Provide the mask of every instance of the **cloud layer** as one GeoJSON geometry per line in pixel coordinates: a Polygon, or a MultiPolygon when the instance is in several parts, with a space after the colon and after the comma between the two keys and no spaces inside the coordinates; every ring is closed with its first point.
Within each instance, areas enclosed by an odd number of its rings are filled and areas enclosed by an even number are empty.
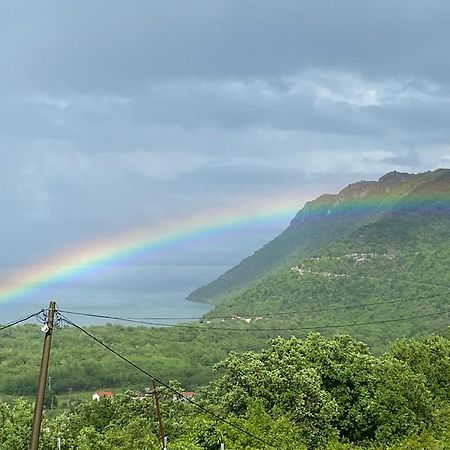
{"type": "MultiPolygon", "coordinates": [[[[186,2],[106,1],[57,2],[46,0],[36,3],[1,2],[0,11],[2,70],[0,74],[0,205],[4,218],[0,227],[0,243],[5,252],[0,262],[5,266],[37,260],[49,252],[107,234],[151,223],[167,217],[181,217],[211,207],[229,208],[234,205],[298,190],[298,208],[309,198],[362,178],[373,179],[392,169],[416,172],[449,165],[450,60],[448,54],[450,4],[445,1],[292,1],[190,1],[186,2]]],[[[270,227],[264,232],[222,242],[219,254],[198,247],[189,249],[192,261],[237,261],[268,239],[276,231],[270,227]]]]}

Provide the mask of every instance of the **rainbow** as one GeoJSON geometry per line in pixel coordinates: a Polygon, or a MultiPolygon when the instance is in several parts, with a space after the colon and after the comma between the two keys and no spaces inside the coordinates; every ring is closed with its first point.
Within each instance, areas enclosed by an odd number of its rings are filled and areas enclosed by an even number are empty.
{"type": "Polygon", "coordinates": [[[335,220],[346,216],[349,217],[358,218],[375,214],[389,212],[396,214],[428,213],[433,214],[439,213],[450,214],[450,192],[427,192],[412,195],[398,196],[386,194],[379,194],[342,200],[336,195],[326,195],[311,203],[307,203],[303,209],[299,212],[291,222],[294,225],[299,225],[316,221],[335,220]]]}
{"type": "MultiPolygon", "coordinates": [[[[230,210],[210,209],[179,220],[168,220],[146,227],[111,236],[75,247],[69,248],[34,265],[17,270],[0,280],[0,304],[23,298],[48,286],[67,280],[76,280],[83,275],[104,269],[112,264],[131,259],[141,254],[154,253],[177,247],[187,243],[218,236],[231,231],[253,229],[259,225],[287,223],[299,209],[299,205],[307,199],[300,199],[297,192],[288,192],[273,198],[247,200],[244,207],[234,207],[230,210]]],[[[423,192],[412,195],[405,192],[404,196],[387,193],[383,193],[339,201],[339,195],[326,195],[313,202],[307,203],[291,222],[292,226],[347,217],[357,217],[390,211],[400,214],[419,212],[425,213],[444,212],[447,216],[450,212],[450,195],[447,188],[440,192],[423,192]]]]}
{"type": "Polygon", "coordinates": [[[101,270],[110,265],[129,260],[141,254],[162,251],[180,246],[186,243],[217,236],[229,232],[248,229],[253,229],[259,225],[264,225],[286,223],[297,212],[300,199],[298,193],[289,192],[281,197],[246,201],[246,205],[242,207],[235,207],[229,210],[209,209],[181,219],[169,219],[150,226],[121,233],[64,250],[37,263],[11,272],[0,280],[0,304],[26,299],[30,295],[48,287],[67,280],[78,280],[82,275],[101,270]]]}

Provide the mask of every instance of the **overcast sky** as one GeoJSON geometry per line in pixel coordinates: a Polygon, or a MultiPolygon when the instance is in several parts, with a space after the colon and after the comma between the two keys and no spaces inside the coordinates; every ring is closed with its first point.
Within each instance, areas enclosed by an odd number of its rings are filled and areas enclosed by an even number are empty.
{"type": "MultiPolygon", "coordinates": [[[[376,179],[390,170],[417,172],[450,166],[450,26],[450,2],[443,0],[362,0],[268,1],[262,0],[148,1],[81,0],[28,2],[0,0],[0,152],[1,263],[3,272],[11,265],[33,264],[63,248],[172,217],[183,217],[212,207],[227,208],[261,199],[298,193],[298,206],[324,192],[332,192],[361,179],[376,179]]],[[[279,231],[274,226],[219,242],[197,242],[183,254],[170,253],[171,262],[234,264],[279,231]]]]}

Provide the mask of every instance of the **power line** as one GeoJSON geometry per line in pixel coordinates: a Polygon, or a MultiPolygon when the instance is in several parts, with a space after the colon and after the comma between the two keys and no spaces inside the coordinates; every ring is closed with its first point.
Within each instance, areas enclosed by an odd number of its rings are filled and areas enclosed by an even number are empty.
{"type": "MultiPolygon", "coordinates": [[[[450,286],[440,285],[433,283],[422,282],[411,280],[400,280],[398,281],[409,283],[431,286],[448,289],[449,291],[441,293],[404,299],[381,301],[356,305],[339,306],[322,309],[314,309],[299,311],[291,311],[255,314],[247,315],[247,317],[258,317],[262,315],[267,316],[289,315],[296,314],[314,313],[334,311],[340,310],[361,308],[371,306],[390,304],[409,302],[443,296],[450,295],[450,286]]],[[[385,278],[372,276],[360,276],[354,275],[353,277],[362,278],[368,278],[387,281],[385,278]]],[[[226,316],[222,317],[218,316],[208,316],[204,319],[224,319],[233,318],[233,316],[226,316]]],[[[170,318],[143,318],[144,320],[148,319],[155,320],[170,320],[170,318]]],[[[186,318],[186,320],[194,320],[197,318],[186,318]]],[[[350,277],[353,275],[341,274],[350,277]]],[[[391,282],[395,280],[387,280],[391,282]]],[[[182,320],[184,318],[176,318],[182,320]]],[[[239,314],[235,314],[236,317],[239,314]]]]}
{"type": "MultiPolygon", "coordinates": [[[[255,314],[250,315],[247,317],[272,316],[285,315],[300,314],[317,313],[334,311],[351,309],[355,309],[373,306],[392,304],[401,303],[406,303],[414,301],[427,299],[450,295],[450,292],[443,292],[445,293],[434,294],[423,296],[404,299],[381,301],[366,303],[355,305],[349,305],[339,306],[321,309],[314,309],[298,311],[289,311],[269,313],[255,314]]],[[[207,319],[220,319],[233,318],[233,316],[225,317],[209,317],[208,315],[207,319]]]]}
{"type": "Polygon", "coordinates": [[[133,367],[140,372],[159,383],[161,385],[165,387],[175,394],[209,415],[213,416],[218,420],[230,426],[238,431],[247,435],[272,448],[279,448],[257,436],[245,429],[231,422],[194,401],[188,397],[185,396],[178,391],[162,381],[139,366],[109,346],[89,332],[82,327],[71,321],[63,315],[59,314],[63,320],[88,336],[106,349],[114,354],[125,362],[133,367]]]}
{"type": "MultiPolygon", "coordinates": [[[[263,316],[268,316],[273,317],[277,316],[298,314],[317,313],[360,308],[380,305],[410,302],[420,300],[433,298],[450,295],[450,292],[441,293],[405,299],[391,300],[353,305],[339,306],[321,309],[316,309],[296,311],[289,311],[268,313],[250,314],[240,313],[249,318],[253,318],[263,316]]],[[[125,321],[137,323],[150,324],[155,324],[150,322],[144,322],[148,320],[221,320],[236,319],[238,314],[227,316],[188,317],[155,317],[127,318],[111,316],[93,313],[86,313],[63,310],[59,310],[65,313],[90,317],[125,321]]],[[[172,324],[156,324],[159,326],[172,326],[172,324]]]]}
{"type": "MultiPolygon", "coordinates": [[[[59,312],[63,313],[89,317],[107,319],[116,320],[134,323],[160,326],[164,327],[165,326],[170,326],[173,324],[157,324],[155,323],[133,318],[125,318],[121,317],[104,315],[100,314],[79,312],[64,310],[59,310],[59,312]]],[[[149,319],[152,320],[166,320],[164,319],[156,319],[149,319]]],[[[202,319],[200,318],[194,318],[190,320],[202,319]]],[[[179,320],[177,318],[172,320],[179,320]]]]}
{"type": "MultiPolygon", "coordinates": [[[[192,330],[211,331],[250,332],[268,332],[291,331],[312,330],[334,328],[344,328],[368,325],[381,324],[412,320],[429,317],[434,317],[440,315],[448,314],[450,310],[419,315],[381,320],[355,323],[333,324],[295,327],[283,328],[235,328],[213,327],[191,325],[173,324],[168,324],[152,322],[102,315],[95,316],[108,319],[125,321],[134,323],[150,325],[159,327],[174,328],[186,328],[192,330]]],[[[71,314],[69,311],[59,311],[71,314]]],[[[78,312],[77,315],[86,315],[78,312]]],[[[91,314],[85,314],[90,316],[91,314]]]]}
{"type": "Polygon", "coordinates": [[[1,327],[0,326],[0,331],[4,330],[20,323],[28,320],[33,317],[37,316],[43,312],[44,310],[45,309],[41,309],[41,310],[33,314],[31,314],[28,316],[11,322],[1,327]]]}

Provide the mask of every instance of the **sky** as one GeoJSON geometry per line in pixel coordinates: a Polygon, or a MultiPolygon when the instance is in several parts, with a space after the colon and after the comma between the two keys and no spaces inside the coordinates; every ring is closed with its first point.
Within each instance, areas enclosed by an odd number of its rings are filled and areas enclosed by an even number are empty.
{"type": "MultiPolygon", "coordinates": [[[[450,166],[450,26],[450,2],[442,0],[326,0],[304,1],[232,0],[140,1],[94,0],[33,2],[0,0],[0,207],[3,215],[0,224],[0,278],[6,278],[11,268],[44,264],[52,254],[103,238],[171,220],[179,221],[210,210],[234,211],[238,207],[274,208],[277,199],[299,210],[306,201],[326,192],[336,192],[354,181],[376,179],[388,171],[417,172],[450,166]]],[[[220,266],[215,276],[268,241],[290,222],[287,216],[278,221],[186,244],[182,248],[122,262],[128,265],[143,263],[220,266]]],[[[196,283],[208,282],[212,272],[194,277],[196,283]]]]}

